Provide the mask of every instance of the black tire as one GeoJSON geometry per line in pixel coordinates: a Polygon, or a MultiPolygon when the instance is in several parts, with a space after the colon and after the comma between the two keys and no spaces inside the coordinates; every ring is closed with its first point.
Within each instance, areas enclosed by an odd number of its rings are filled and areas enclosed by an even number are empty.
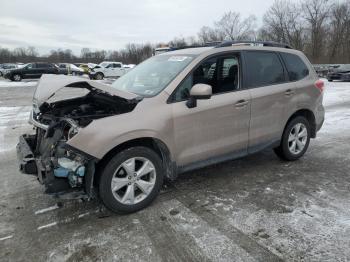
{"type": "Polygon", "coordinates": [[[11,80],[13,81],[20,82],[22,80],[22,76],[21,75],[16,73],[17,74],[12,75],[11,80]]]}
{"type": "Polygon", "coordinates": [[[107,163],[102,172],[100,177],[99,190],[99,194],[102,201],[107,208],[116,213],[123,214],[135,212],[144,208],[150,204],[157,196],[163,184],[164,176],[164,172],[162,162],[158,154],[149,148],[139,146],[141,147],[133,147],[122,151],[116,155],[107,163]],[[135,204],[125,204],[118,200],[113,194],[111,187],[114,174],[120,166],[123,163],[129,159],[134,157],[138,157],[145,158],[150,161],[153,165],[155,169],[155,181],[154,185],[152,189],[146,197],[141,201],[135,204]]]}
{"type": "Polygon", "coordinates": [[[310,140],[311,131],[310,128],[310,124],[306,118],[302,116],[298,116],[289,121],[284,130],[281,141],[279,147],[275,148],[274,151],[278,157],[279,157],[284,160],[290,161],[294,161],[302,157],[308,148],[310,140]],[[296,154],[291,152],[289,148],[289,142],[288,141],[291,130],[299,123],[304,125],[305,126],[307,131],[307,135],[306,142],[303,149],[298,153],[296,154]]]}
{"type": "Polygon", "coordinates": [[[334,81],[332,79],[328,79],[329,83],[330,82],[334,81]]]}
{"type": "Polygon", "coordinates": [[[96,73],[95,78],[97,80],[103,80],[104,76],[103,73],[96,73]]]}

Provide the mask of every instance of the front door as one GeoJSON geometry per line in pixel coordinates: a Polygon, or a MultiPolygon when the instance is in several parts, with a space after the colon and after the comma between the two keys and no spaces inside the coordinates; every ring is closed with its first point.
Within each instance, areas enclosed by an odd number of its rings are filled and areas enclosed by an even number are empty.
{"type": "Polygon", "coordinates": [[[38,78],[39,76],[39,72],[37,67],[35,63],[30,63],[32,64],[28,64],[24,69],[23,67],[23,78],[38,78]]]}
{"type": "Polygon", "coordinates": [[[228,157],[245,155],[247,152],[249,123],[250,117],[250,95],[249,90],[240,90],[240,58],[239,54],[234,53],[229,55],[214,57],[207,59],[203,62],[190,74],[186,78],[175,91],[172,97],[174,136],[176,151],[175,157],[178,165],[183,166],[207,160],[223,160],[228,157]],[[197,100],[197,106],[189,109],[186,105],[190,88],[197,83],[204,83],[212,86],[213,95],[209,100],[197,100]]]}

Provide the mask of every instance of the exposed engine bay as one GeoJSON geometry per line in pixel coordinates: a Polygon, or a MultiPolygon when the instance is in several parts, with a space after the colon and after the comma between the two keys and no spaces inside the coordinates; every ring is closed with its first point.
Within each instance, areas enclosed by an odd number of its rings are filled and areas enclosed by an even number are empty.
{"type": "Polygon", "coordinates": [[[53,194],[60,194],[75,191],[71,189],[78,189],[86,193],[90,194],[96,159],[86,154],[68,146],[66,142],[78,133],[80,129],[85,127],[90,124],[93,120],[130,112],[135,108],[140,99],[127,99],[106,93],[98,89],[90,89],[90,92],[82,97],[59,101],[52,103],[44,102],[39,105],[34,104],[32,114],[29,122],[34,125],[35,134],[21,136],[17,149],[18,157],[20,161],[20,168],[23,173],[36,175],[39,181],[46,186],[46,193],[53,194]]]}

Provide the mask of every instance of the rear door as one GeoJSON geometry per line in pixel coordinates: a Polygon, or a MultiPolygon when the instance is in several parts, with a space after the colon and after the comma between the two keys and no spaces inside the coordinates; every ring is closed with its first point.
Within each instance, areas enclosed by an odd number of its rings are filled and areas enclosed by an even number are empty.
{"type": "Polygon", "coordinates": [[[122,64],[118,63],[113,63],[113,67],[112,65],[113,71],[113,75],[111,76],[115,77],[119,77],[123,75],[125,70],[122,66],[122,64]]]}
{"type": "Polygon", "coordinates": [[[47,63],[37,63],[37,73],[36,78],[40,78],[42,75],[43,74],[47,74],[49,67],[47,63]]]}
{"type": "Polygon", "coordinates": [[[233,157],[247,154],[248,138],[248,134],[250,115],[250,95],[248,90],[241,90],[240,72],[241,62],[239,53],[234,53],[223,56],[219,56],[208,58],[198,65],[183,81],[178,87],[171,97],[173,115],[174,135],[174,140],[176,147],[175,159],[180,166],[186,166],[197,162],[199,163],[205,160],[211,161],[222,160],[233,157]],[[194,85],[199,83],[204,83],[212,86],[213,94],[211,98],[207,100],[198,100],[196,108],[187,108],[186,103],[190,90],[194,85]]]}
{"type": "Polygon", "coordinates": [[[113,75],[113,64],[111,63],[107,65],[103,70],[103,72],[105,77],[112,77],[113,75]]]}
{"type": "Polygon", "coordinates": [[[22,69],[22,74],[23,78],[38,78],[38,71],[37,64],[35,63],[31,63],[29,64],[22,69]]]}
{"type": "Polygon", "coordinates": [[[277,145],[282,135],[285,124],[288,119],[295,110],[297,106],[297,102],[295,94],[295,85],[288,81],[288,75],[278,52],[266,51],[243,51],[244,63],[244,72],[245,78],[244,80],[245,88],[248,89],[251,95],[251,118],[249,132],[249,143],[248,152],[253,153],[269,146],[277,145]]]}

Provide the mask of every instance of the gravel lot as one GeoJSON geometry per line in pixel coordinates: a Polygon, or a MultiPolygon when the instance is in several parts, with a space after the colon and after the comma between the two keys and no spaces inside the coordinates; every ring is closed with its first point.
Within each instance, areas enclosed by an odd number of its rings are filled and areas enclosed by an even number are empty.
{"type": "Polygon", "coordinates": [[[316,140],[312,140],[309,150],[301,160],[292,163],[281,161],[269,150],[244,158],[181,175],[173,185],[166,188],[150,207],[136,214],[120,216],[109,213],[97,202],[68,201],[60,202],[44,194],[43,190],[34,177],[20,174],[17,167],[15,148],[18,136],[32,128],[27,123],[35,82],[25,83],[10,83],[0,79],[0,213],[0,261],[201,261],[350,261],[350,83],[327,83],[325,94],[326,121],[316,140]]]}

